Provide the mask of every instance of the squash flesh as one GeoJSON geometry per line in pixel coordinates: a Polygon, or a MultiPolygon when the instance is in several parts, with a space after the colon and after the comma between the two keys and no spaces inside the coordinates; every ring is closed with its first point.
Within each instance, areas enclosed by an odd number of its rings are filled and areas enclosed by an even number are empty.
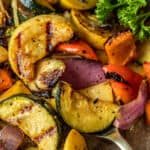
{"type": "Polygon", "coordinates": [[[2,101],[11,96],[18,94],[31,94],[31,93],[27,87],[19,80],[17,81],[16,82],[16,83],[10,88],[2,94],[0,96],[0,101],[2,101]]]}
{"type": "Polygon", "coordinates": [[[58,15],[41,15],[30,19],[19,26],[14,32],[10,40],[9,47],[9,61],[14,72],[22,79],[26,82],[33,80],[35,76],[35,66],[34,66],[37,61],[48,55],[53,47],[60,42],[66,41],[70,39],[73,35],[73,31],[69,23],[62,17],[58,15]],[[48,36],[50,36],[48,41],[48,36]]]}
{"type": "Polygon", "coordinates": [[[74,129],[72,129],[69,133],[65,141],[65,142],[63,150],[88,150],[87,145],[84,138],[79,132],[74,129]]]}
{"type": "Polygon", "coordinates": [[[72,9],[85,10],[90,9],[96,6],[96,4],[98,0],[87,0],[85,3],[83,0],[83,2],[80,0],[71,0],[73,1],[69,0],[60,0],[60,2],[61,6],[65,8],[72,9]]]}
{"type": "Polygon", "coordinates": [[[107,30],[99,27],[98,22],[92,21],[92,19],[90,19],[90,15],[88,14],[84,14],[83,12],[76,10],[71,10],[71,14],[72,20],[74,27],[74,28],[77,33],[77,34],[79,37],[84,39],[85,40],[95,48],[99,50],[104,50],[104,46],[105,42],[110,38],[108,37],[111,37],[113,33],[113,31],[107,30]],[[94,23],[94,27],[93,25],[94,23]]]}
{"type": "Polygon", "coordinates": [[[101,83],[87,88],[79,90],[80,93],[86,96],[91,99],[96,100],[94,99],[99,99],[105,101],[113,102],[114,100],[114,98],[111,85],[110,84],[107,80],[106,82],[101,83]],[[107,92],[104,92],[105,91],[107,92]]]}

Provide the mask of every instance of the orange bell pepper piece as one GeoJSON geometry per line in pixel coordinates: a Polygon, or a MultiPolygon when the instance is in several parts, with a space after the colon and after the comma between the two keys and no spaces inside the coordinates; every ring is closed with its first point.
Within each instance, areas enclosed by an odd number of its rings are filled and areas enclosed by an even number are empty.
{"type": "Polygon", "coordinates": [[[80,56],[82,56],[88,59],[97,60],[98,60],[98,59],[95,52],[94,51],[87,43],[81,40],[76,40],[78,41],[74,41],[70,43],[63,42],[65,43],[60,43],[60,44],[56,46],[55,50],[62,52],[64,52],[72,54],[76,54],[80,56]]]}
{"type": "Polygon", "coordinates": [[[4,69],[0,69],[0,92],[1,92],[11,87],[13,83],[13,81],[8,71],[4,69]]]}
{"type": "Polygon", "coordinates": [[[146,122],[149,126],[150,124],[150,99],[146,102],[145,109],[145,114],[146,122]]]}
{"type": "Polygon", "coordinates": [[[125,65],[129,62],[136,57],[137,53],[136,55],[136,48],[135,41],[133,37],[132,32],[128,31],[127,32],[123,32],[109,40],[105,45],[105,50],[107,54],[108,58],[110,64],[114,64],[125,65]]]}

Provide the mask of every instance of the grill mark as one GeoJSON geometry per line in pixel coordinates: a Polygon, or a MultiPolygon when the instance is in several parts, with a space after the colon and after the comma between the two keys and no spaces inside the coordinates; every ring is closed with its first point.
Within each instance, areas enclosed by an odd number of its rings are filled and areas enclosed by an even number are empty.
{"type": "Polygon", "coordinates": [[[21,39],[22,33],[19,33],[17,37],[18,41],[18,49],[22,48],[21,47],[21,39]]]}
{"type": "MultiPolygon", "coordinates": [[[[26,106],[16,112],[13,113],[13,117],[12,118],[7,118],[7,120],[9,123],[12,123],[12,122],[16,124],[20,124],[21,121],[21,117],[20,116],[24,115],[25,113],[30,112],[33,109],[34,105],[29,105],[29,106],[26,106]],[[16,114],[17,114],[17,115],[16,114]],[[18,115],[19,114],[19,115],[18,115]],[[21,114],[21,115],[20,114],[21,114]],[[16,117],[17,116],[17,117],[16,117]]],[[[13,104],[10,104],[13,105],[13,104]]]]}
{"type": "Polygon", "coordinates": [[[50,88],[54,86],[58,80],[61,75],[62,75],[63,71],[64,70],[54,70],[53,72],[49,72],[45,74],[43,74],[45,73],[41,74],[41,78],[39,80],[45,84],[45,86],[46,84],[48,88],[50,88]]]}
{"type": "Polygon", "coordinates": [[[21,65],[22,54],[21,54],[20,50],[18,50],[17,61],[17,67],[19,75],[23,74],[22,73],[21,68],[20,64],[21,65]]]}
{"type": "Polygon", "coordinates": [[[21,67],[20,69],[21,60],[22,56],[21,58],[21,51],[20,53],[21,49],[21,44],[22,46],[21,41],[21,39],[22,33],[19,33],[17,37],[16,36],[17,40],[18,44],[17,42],[18,46],[18,53],[17,58],[16,62],[17,60],[17,65],[18,73],[21,74],[21,67]]]}
{"type": "Polygon", "coordinates": [[[20,110],[21,114],[23,114],[32,110],[33,106],[34,105],[28,105],[30,106],[25,106],[24,108],[20,110]]]}
{"type": "Polygon", "coordinates": [[[51,22],[47,22],[46,25],[46,35],[47,33],[46,38],[46,52],[52,52],[53,46],[49,43],[51,43],[51,39],[53,35],[53,27],[51,22]]]}
{"type": "Polygon", "coordinates": [[[114,79],[116,81],[123,83],[127,85],[129,85],[129,83],[121,76],[115,72],[107,72],[105,75],[106,78],[109,79],[114,79]]]}
{"type": "Polygon", "coordinates": [[[51,136],[55,133],[57,132],[57,127],[50,127],[47,131],[40,135],[34,138],[34,140],[37,144],[38,143],[44,138],[47,136],[51,136]]]}

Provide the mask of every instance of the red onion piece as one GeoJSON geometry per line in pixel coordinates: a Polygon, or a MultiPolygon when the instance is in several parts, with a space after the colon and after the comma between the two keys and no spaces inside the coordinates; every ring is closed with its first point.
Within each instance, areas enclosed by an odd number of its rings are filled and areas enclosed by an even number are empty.
{"type": "Polygon", "coordinates": [[[146,81],[142,81],[141,85],[140,85],[138,94],[137,98],[129,103],[122,106],[119,110],[119,114],[114,123],[114,126],[121,129],[125,130],[130,128],[135,120],[136,119],[142,115],[143,115],[144,111],[145,104],[147,99],[148,92],[147,88],[147,84],[146,81]]]}
{"type": "Polygon", "coordinates": [[[66,69],[61,78],[62,80],[67,82],[71,84],[74,89],[78,90],[84,88],[86,88],[93,85],[104,82],[106,80],[102,66],[100,62],[92,61],[93,60],[79,59],[66,59],[65,61],[64,59],[65,66],[66,64],[66,69]]]}
{"type": "Polygon", "coordinates": [[[0,150],[17,150],[19,146],[20,146],[23,141],[24,135],[20,129],[14,126],[7,126],[3,128],[0,132],[0,142],[1,140],[0,146],[0,150]]]}

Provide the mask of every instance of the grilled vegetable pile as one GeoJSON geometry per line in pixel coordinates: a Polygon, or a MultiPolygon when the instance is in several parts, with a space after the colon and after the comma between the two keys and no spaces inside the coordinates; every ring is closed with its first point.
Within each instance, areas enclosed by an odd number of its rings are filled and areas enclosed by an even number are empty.
{"type": "Polygon", "coordinates": [[[147,0],[124,0],[126,1],[117,0],[113,1],[109,0],[75,0],[73,1],[67,0],[0,0],[0,128],[0,149],[13,150],[19,149],[24,150],[90,150],[83,136],[90,133],[102,132],[113,126],[122,130],[127,130],[134,126],[136,120],[144,114],[148,125],[150,125],[150,40],[149,30],[150,28],[149,11],[149,6],[147,0]]]}

